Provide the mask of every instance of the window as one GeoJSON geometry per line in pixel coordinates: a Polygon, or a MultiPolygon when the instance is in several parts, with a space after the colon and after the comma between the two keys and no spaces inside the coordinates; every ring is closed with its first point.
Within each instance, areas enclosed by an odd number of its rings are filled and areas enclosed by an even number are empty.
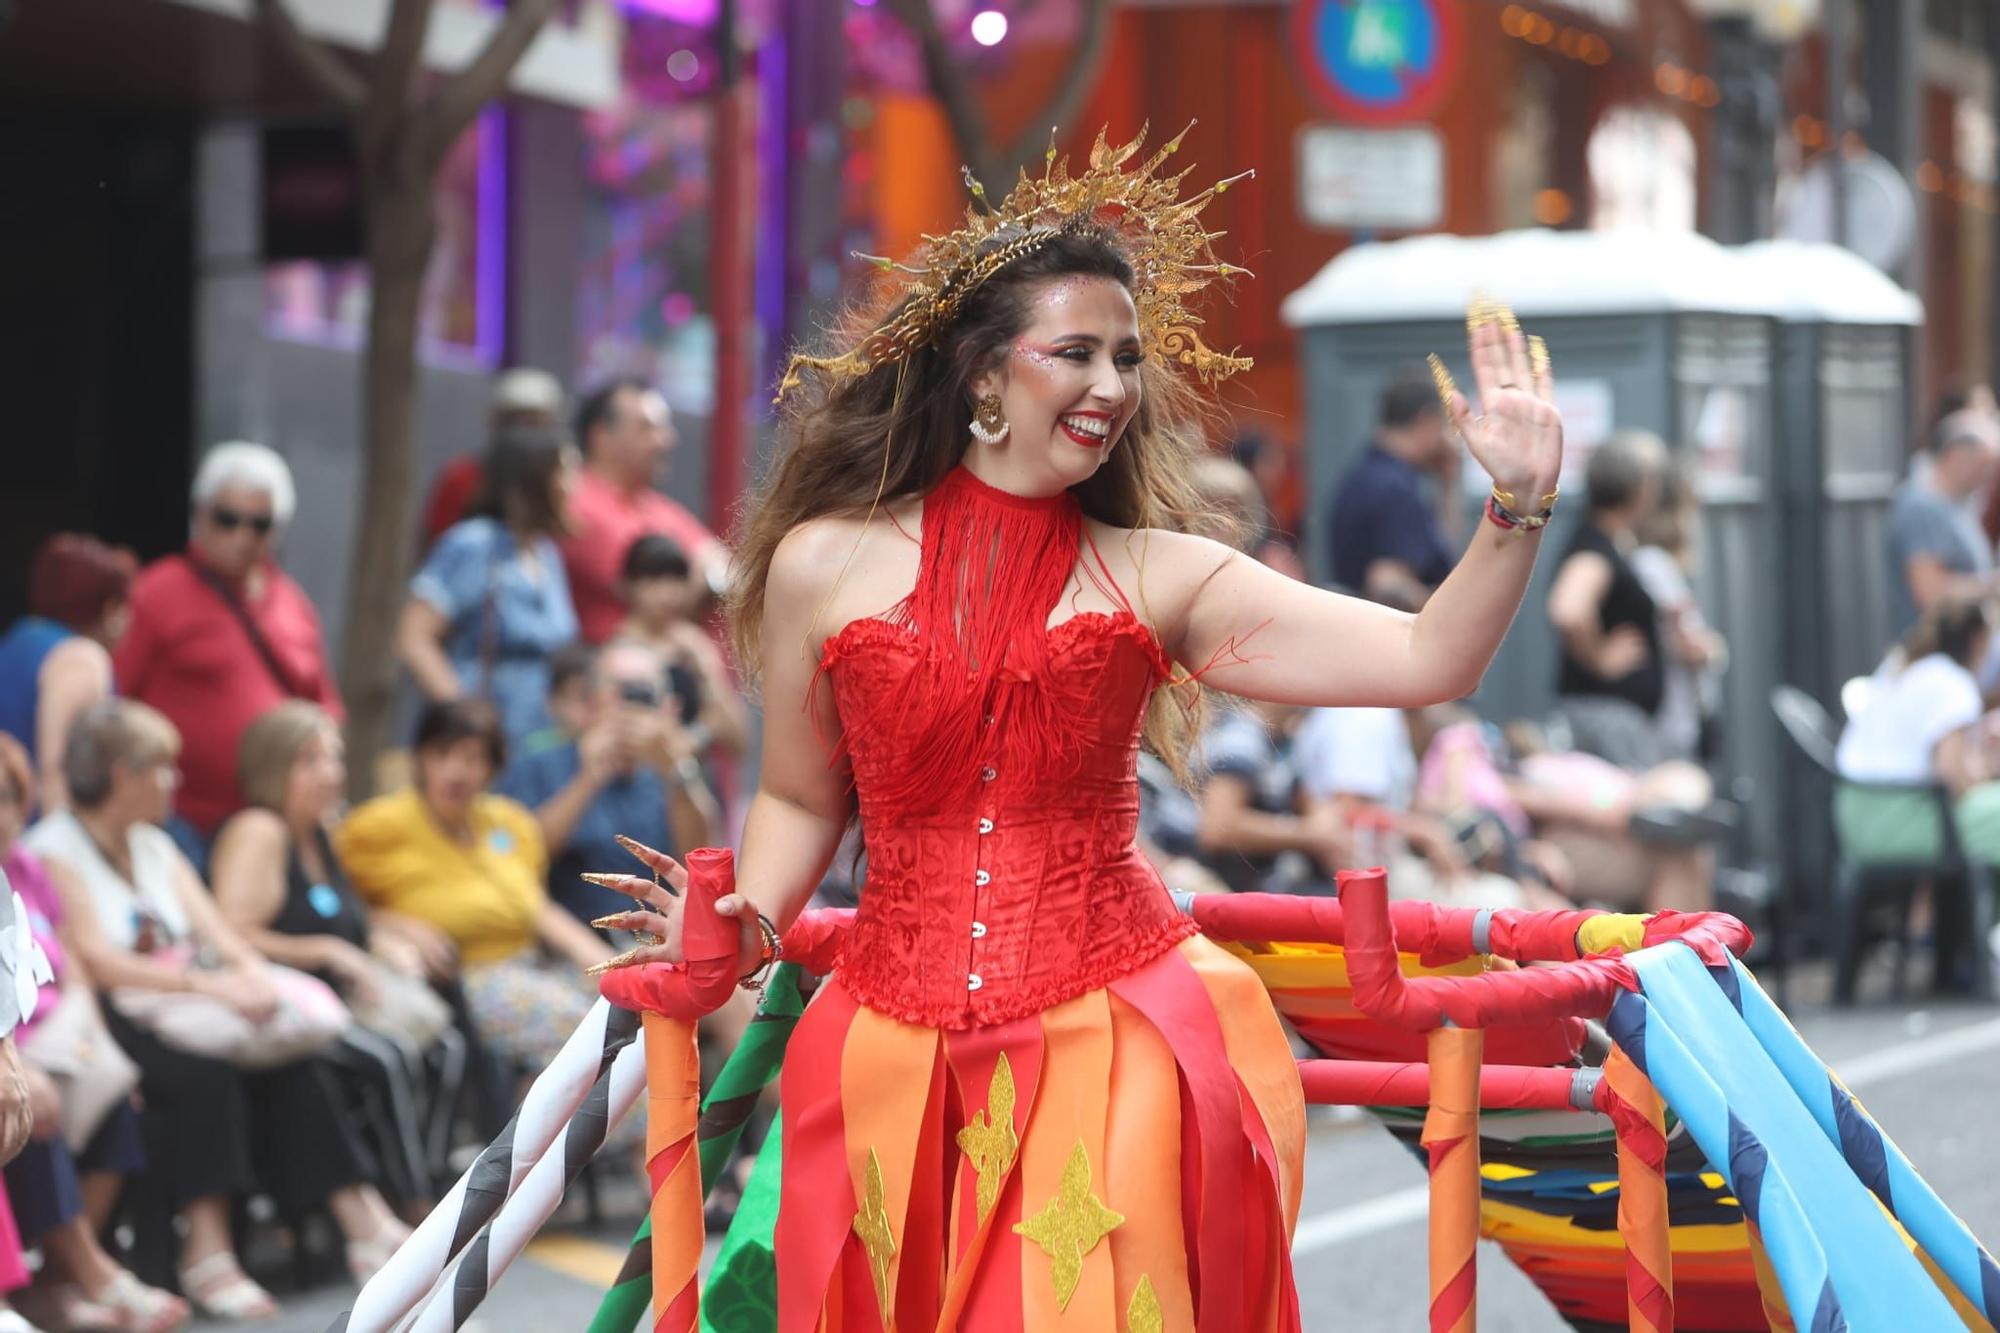
{"type": "MultiPolygon", "coordinates": [[[[485,365],[498,364],[504,300],[505,112],[489,110],[454,146],[443,163],[436,186],[436,238],[424,289],[419,331],[425,354],[444,360],[469,359],[485,365]]],[[[265,265],[265,330],[275,338],[358,347],[365,339],[371,287],[368,265],[361,258],[326,261],[306,259],[265,265]]]]}

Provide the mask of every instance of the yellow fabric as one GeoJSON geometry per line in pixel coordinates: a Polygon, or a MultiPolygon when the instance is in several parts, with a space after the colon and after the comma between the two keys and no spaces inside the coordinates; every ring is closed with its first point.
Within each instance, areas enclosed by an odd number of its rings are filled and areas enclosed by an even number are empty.
{"type": "Polygon", "coordinates": [[[1586,919],[1577,931],[1579,950],[1586,955],[1600,954],[1614,948],[1633,953],[1643,947],[1645,927],[1650,918],[1641,914],[1606,913],[1586,919]]]}
{"type": "Polygon", "coordinates": [[[472,813],[473,843],[469,848],[454,841],[442,830],[415,791],[410,789],[373,799],[356,809],[335,833],[336,850],[351,881],[370,905],[431,923],[454,939],[466,963],[496,962],[515,957],[536,945],[538,919],[545,902],[546,856],[538,824],[525,806],[494,794],[479,797],[472,813]]]}
{"type": "Polygon", "coordinates": [[[1086,1333],[1117,1328],[1112,1246],[1103,1243],[1101,1208],[1108,1208],[1121,1224],[1127,1210],[1103,1198],[1106,1123],[1114,1054],[1109,992],[1099,989],[1054,1006],[1041,1014],[1044,1048],[1040,1087],[1020,1152],[1021,1220],[1029,1228],[1052,1200],[1070,1196],[1071,1207],[1056,1211],[1075,1217],[1087,1211],[1094,1225],[1071,1236],[1075,1248],[1045,1245],[1017,1224],[1025,1237],[1021,1246],[1023,1323],[1026,1328],[1086,1333]],[[1087,1176],[1089,1207],[1076,1207],[1072,1162],[1080,1153],[1087,1176]]]}

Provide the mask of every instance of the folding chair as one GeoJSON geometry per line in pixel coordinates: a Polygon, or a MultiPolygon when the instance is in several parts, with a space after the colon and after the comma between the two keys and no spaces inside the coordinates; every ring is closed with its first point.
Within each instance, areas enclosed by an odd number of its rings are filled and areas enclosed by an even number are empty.
{"type": "Polygon", "coordinates": [[[1816,699],[1796,687],[1781,684],[1772,691],[1771,705],[1782,727],[1824,781],[1834,842],[1834,890],[1830,904],[1836,967],[1834,993],[1837,1004],[1852,1004],[1863,954],[1876,937],[1893,937],[1899,944],[1893,975],[1893,992],[1899,1000],[1905,992],[1911,940],[1907,921],[1916,891],[1928,882],[1937,908],[1934,927],[1933,985],[1939,988],[1950,981],[1954,949],[1969,949],[1972,990],[1979,998],[1992,998],[1994,990],[1988,939],[1992,924],[1992,890],[1989,869],[1964,855],[1950,794],[1941,784],[1857,784],[1840,778],[1836,762],[1838,726],[1816,699]],[[1847,846],[1832,815],[1832,803],[1842,789],[1920,796],[1927,816],[1936,822],[1936,850],[1925,857],[1887,860],[1860,856],[1847,846]],[[1882,917],[1894,912],[1885,928],[1882,917]]]}

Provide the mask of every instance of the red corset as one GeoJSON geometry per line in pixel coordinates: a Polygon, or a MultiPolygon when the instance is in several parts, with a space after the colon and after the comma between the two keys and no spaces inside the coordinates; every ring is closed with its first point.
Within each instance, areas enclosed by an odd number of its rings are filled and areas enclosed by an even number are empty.
{"type": "Polygon", "coordinates": [[[1135,766],[1143,712],[1152,689],[1168,676],[1169,663],[1152,632],[1130,613],[1078,613],[1048,633],[1046,660],[1032,673],[1003,673],[978,757],[975,793],[970,799],[955,791],[885,800],[925,718],[911,685],[926,646],[916,631],[875,618],[852,622],[827,641],[823,656],[853,768],[868,859],[860,909],[843,948],[840,975],[848,992],[872,1009],[915,1023],[950,1029],[1000,1023],[1039,1011],[1127,974],[1196,932],[1135,846],[1138,806],[1135,766]],[[1035,734],[1018,702],[1030,691],[1051,691],[1070,700],[1075,729],[1062,737],[1035,734]]]}

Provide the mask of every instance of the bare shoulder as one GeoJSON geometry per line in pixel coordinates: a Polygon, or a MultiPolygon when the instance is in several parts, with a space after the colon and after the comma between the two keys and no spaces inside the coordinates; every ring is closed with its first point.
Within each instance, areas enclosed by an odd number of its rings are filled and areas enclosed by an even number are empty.
{"type": "Polygon", "coordinates": [[[282,818],[273,811],[252,807],[240,811],[226,821],[216,835],[213,857],[219,859],[229,853],[269,856],[282,854],[289,840],[289,832],[282,818]]]}
{"type": "Polygon", "coordinates": [[[774,551],[766,587],[766,605],[776,610],[803,605],[825,611],[828,623],[834,626],[851,615],[872,614],[895,602],[914,580],[919,548],[920,501],[910,500],[881,506],[872,514],[820,516],[797,525],[783,537],[774,551]]]}
{"type": "Polygon", "coordinates": [[[108,676],[111,669],[111,657],[109,651],[95,639],[83,634],[74,634],[55,645],[44,660],[43,671],[52,674],[86,670],[99,671],[108,676]]]}

